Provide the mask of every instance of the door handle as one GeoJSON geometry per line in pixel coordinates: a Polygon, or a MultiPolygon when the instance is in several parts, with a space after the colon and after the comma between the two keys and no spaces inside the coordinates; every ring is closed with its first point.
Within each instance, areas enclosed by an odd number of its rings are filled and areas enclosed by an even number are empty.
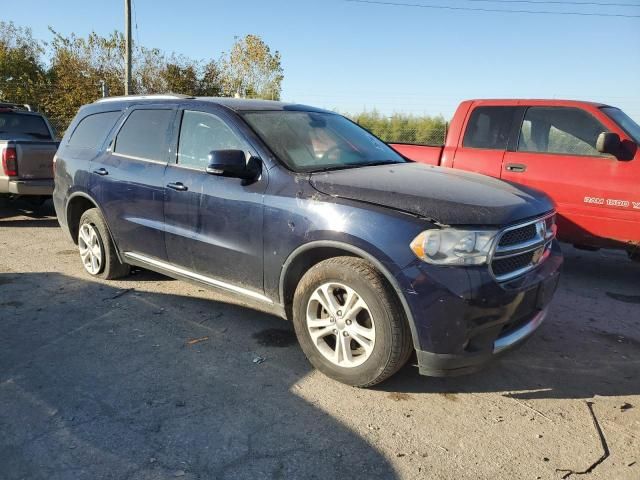
{"type": "Polygon", "coordinates": [[[508,171],[516,173],[522,173],[526,171],[527,167],[526,165],[522,164],[516,164],[510,163],[506,165],[505,169],[508,171]]]}
{"type": "Polygon", "coordinates": [[[93,173],[103,176],[108,175],[108,171],[104,168],[100,168],[95,170],[94,169],[93,173]]]}
{"type": "Polygon", "coordinates": [[[171,183],[167,184],[167,187],[177,191],[187,191],[188,189],[188,187],[181,182],[174,182],[176,183],[171,183]]]}

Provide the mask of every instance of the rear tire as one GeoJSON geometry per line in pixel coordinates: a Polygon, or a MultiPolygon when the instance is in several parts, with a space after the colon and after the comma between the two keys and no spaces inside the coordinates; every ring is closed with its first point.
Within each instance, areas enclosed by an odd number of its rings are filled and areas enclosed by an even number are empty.
{"type": "Polygon", "coordinates": [[[296,288],[293,305],[293,321],[296,334],[302,349],[313,366],[329,377],[351,386],[368,387],[380,383],[395,373],[406,363],[412,352],[411,332],[403,309],[394,290],[390,287],[381,273],[367,261],[354,257],[336,257],[321,262],[312,267],[303,277],[296,288]]]}
{"type": "Polygon", "coordinates": [[[96,207],[83,212],[79,223],[78,236],[78,246],[80,253],[82,263],[86,271],[92,276],[105,279],[114,279],[126,276],[130,271],[130,266],[120,262],[117,255],[115,246],[112,240],[101,213],[96,207]]]}

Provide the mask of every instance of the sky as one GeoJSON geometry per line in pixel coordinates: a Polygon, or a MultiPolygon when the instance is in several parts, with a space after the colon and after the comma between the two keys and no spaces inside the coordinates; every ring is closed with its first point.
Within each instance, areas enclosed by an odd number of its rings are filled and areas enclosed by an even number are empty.
{"type": "MultiPolygon", "coordinates": [[[[472,98],[561,98],[597,101],[618,106],[640,123],[640,0],[549,1],[533,0],[389,0],[381,3],[338,0],[228,0],[134,0],[134,42],[202,60],[217,58],[231,47],[236,36],[259,34],[272,49],[280,51],[285,75],[281,99],[352,113],[376,109],[387,116],[396,113],[442,115],[450,119],[461,100],[472,98]],[[553,11],[554,15],[458,10],[454,8],[553,11]],[[563,15],[558,12],[576,12],[593,15],[563,15]],[[442,6],[448,8],[426,8],[406,5],[442,6]],[[632,6],[595,5],[605,3],[627,4],[632,6]]],[[[50,41],[49,26],[64,34],[74,33],[83,36],[93,31],[103,35],[124,28],[124,0],[0,0],[1,19],[32,28],[35,37],[50,41]]]]}

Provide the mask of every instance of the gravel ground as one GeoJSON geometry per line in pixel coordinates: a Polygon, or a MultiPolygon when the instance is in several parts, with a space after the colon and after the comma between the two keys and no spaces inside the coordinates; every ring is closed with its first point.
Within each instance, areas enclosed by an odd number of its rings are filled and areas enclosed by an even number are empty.
{"type": "Polygon", "coordinates": [[[0,203],[0,479],[328,478],[527,479],[640,479],[640,266],[615,251],[586,252],[563,246],[567,264],[547,321],[531,341],[478,374],[452,379],[421,378],[410,364],[385,384],[364,391],[339,384],[312,370],[296,344],[289,322],[229,302],[226,296],[142,270],[122,281],[98,282],[84,274],[75,247],[64,239],[49,204],[33,213],[24,204],[0,203]]]}

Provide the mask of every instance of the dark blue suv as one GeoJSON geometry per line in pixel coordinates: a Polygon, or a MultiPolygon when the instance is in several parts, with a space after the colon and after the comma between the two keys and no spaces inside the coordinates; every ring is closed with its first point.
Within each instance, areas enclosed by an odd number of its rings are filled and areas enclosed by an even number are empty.
{"type": "Polygon", "coordinates": [[[556,287],[562,259],[555,237],[554,209],[548,197],[535,191],[475,174],[412,163],[365,130],[339,114],[306,106],[275,102],[219,98],[168,96],[109,98],[81,108],[62,141],[56,156],[54,203],[61,226],[76,244],[87,273],[110,280],[127,274],[131,264],[236,294],[247,304],[292,320],[301,346],[311,363],[330,377],[352,385],[371,386],[394,374],[415,351],[421,374],[439,376],[473,371],[498,353],[525,340],[541,323],[556,287]]]}

